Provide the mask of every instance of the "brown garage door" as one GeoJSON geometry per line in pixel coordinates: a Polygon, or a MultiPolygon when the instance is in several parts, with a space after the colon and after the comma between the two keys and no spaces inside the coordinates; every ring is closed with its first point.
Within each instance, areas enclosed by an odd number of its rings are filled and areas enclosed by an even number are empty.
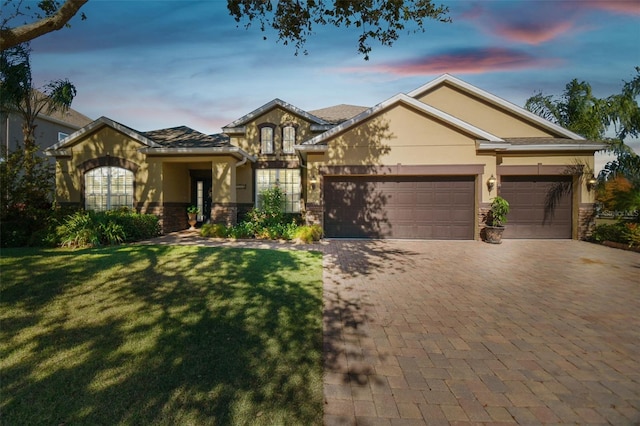
{"type": "Polygon", "coordinates": [[[572,205],[571,184],[572,178],[568,176],[502,176],[501,181],[500,195],[510,203],[511,210],[507,217],[508,221],[503,236],[505,238],[571,238],[572,224],[572,205]],[[551,195],[558,192],[562,193],[562,197],[556,198],[551,195]],[[550,204],[549,200],[555,200],[555,207],[550,204]]]}
{"type": "Polygon", "coordinates": [[[329,237],[438,239],[474,239],[474,176],[451,177],[433,176],[402,176],[391,177],[387,176],[363,177],[336,176],[325,178],[324,189],[325,212],[324,217],[325,235],[329,237]]]}

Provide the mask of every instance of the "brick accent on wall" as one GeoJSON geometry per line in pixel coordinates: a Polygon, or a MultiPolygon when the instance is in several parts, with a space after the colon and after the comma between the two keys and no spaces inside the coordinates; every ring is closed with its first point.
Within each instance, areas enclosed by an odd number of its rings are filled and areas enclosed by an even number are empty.
{"type": "Polygon", "coordinates": [[[238,205],[235,203],[213,203],[211,210],[211,219],[213,223],[223,223],[228,226],[237,225],[238,209],[238,205]]]}
{"type": "Polygon", "coordinates": [[[578,239],[584,240],[591,236],[593,229],[595,226],[595,204],[588,203],[580,204],[578,216],[578,239]]]}
{"type": "Polygon", "coordinates": [[[478,228],[479,233],[476,237],[476,239],[484,239],[484,229],[486,225],[486,217],[490,209],[490,208],[489,204],[487,204],[484,206],[479,207],[478,212],[477,218],[478,228]]]}
{"type": "Polygon", "coordinates": [[[322,205],[318,204],[306,203],[306,212],[304,216],[306,225],[318,224],[323,227],[323,215],[324,209],[322,205]]]}
{"type": "Polygon", "coordinates": [[[186,210],[190,203],[164,203],[164,207],[160,207],[161,227],[164,234],[189,228],[188,219],[186,210]]]}

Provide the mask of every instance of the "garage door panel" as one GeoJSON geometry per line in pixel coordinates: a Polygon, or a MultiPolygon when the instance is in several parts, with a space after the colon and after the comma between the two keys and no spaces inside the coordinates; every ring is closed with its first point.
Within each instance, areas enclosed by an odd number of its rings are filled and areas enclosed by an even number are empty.
{"type": "Polygon", "coordinates": [[[572,216],[571,176],[506,176],[502,178],[500,193],[510,204],[511,210],[507,217],[508,220],[504,234],[504,238],[571,238],[572,216]],[[558,200],[554,208],[550,209],[547,201],[552,190],[561,186],[567,190],[558,200]]]}
{"type": "Polygon", "coordinates": [[[325,234],[330,237],[422,238],[427,239],[473,239],[475,216],[474,209],[475,181],[473,176],[457,177],[427,176],[415,177],[363,176],[357,177],[337,176],[325,178],[324,190],[325,210],[325,234]]]}

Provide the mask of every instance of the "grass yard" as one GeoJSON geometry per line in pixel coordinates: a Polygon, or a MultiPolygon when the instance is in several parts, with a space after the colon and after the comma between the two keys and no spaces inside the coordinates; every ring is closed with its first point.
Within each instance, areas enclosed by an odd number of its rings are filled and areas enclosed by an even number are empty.
{"type": "Polygon", "coordinates": [[[310,252],[167,246],[127,246],[73,251],[57,249],[5,249],[1,253],[0,314],[0,409],[4,425],[114,424],[194,425],[213,424],[322,424],[322,254],[310,252]]]}

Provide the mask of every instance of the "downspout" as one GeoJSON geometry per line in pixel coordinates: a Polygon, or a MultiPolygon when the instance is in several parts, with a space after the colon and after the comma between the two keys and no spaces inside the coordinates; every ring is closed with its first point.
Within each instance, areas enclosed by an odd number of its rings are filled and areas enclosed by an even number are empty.
{"type": "Polygon", "coordinates": [[[248,157],[244,156],[242,160],[241,160],[235,164],[235,167],[239,167],[247,163],[248,157]]]}

